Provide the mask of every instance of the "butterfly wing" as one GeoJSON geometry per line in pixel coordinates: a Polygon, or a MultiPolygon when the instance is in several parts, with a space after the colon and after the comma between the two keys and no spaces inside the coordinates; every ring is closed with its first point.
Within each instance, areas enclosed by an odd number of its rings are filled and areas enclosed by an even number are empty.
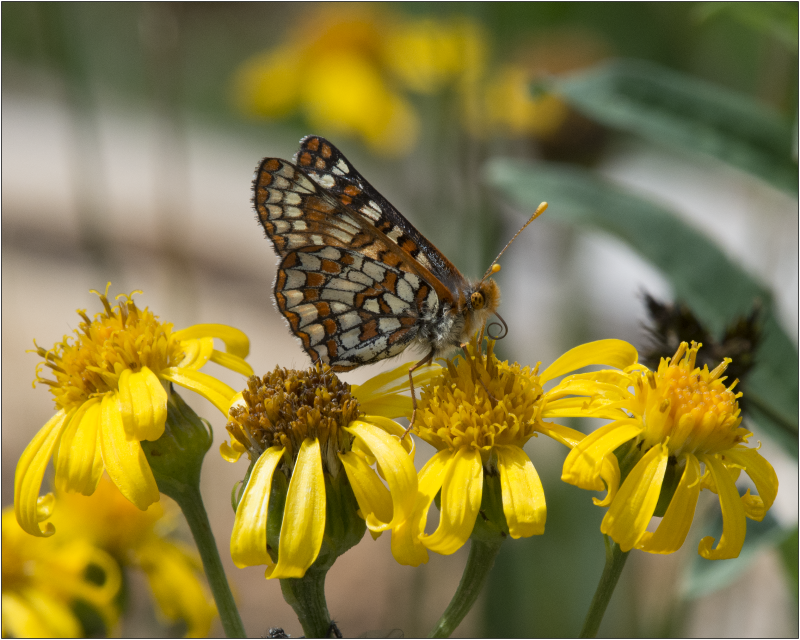
{"type": "Polygon", "coordinates": [[[295,157],[296,164],[314,181],[344,205],[364,216],[376,228],[427,269],[439,280],[452,290],[463,289],[464,278],[457,268],[360,174],[339,150],[327,140],[318,136],[307,136],[300,141],[300,148],[295,157]]]}
{"type": "Polygon", "coordinates": [[[287,253],[280,264],[275,284],[275,297],[277,305],[313,361],[327,364],[337,371],[344,371],[399,354],[415,339],[420,328],[420,320],[436,318],[440,308],[439,297],[429,283],[400,265],[392,266],[383,261],[373,259],[359,251],[329,246],[308,246],[287,253]]]}

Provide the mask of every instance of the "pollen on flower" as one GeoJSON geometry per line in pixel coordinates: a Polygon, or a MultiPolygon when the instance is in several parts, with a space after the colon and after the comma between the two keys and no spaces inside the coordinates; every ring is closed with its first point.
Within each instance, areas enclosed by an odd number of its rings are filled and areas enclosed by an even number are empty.
{"type": "Polygon", "coordinates": [[[291,466],[296,460],[301,444],[306,438],[319,439],[324,461],[329,470],[340,467],[336,453],[349,450],[353,437],[341,428],[362,415],[358,402],[351,393],[349,385],[339,380],[326,364],[301,371],[278,368],[260,378],[251,375],[243,392],[244,404],[231,407],[227,431],[244,446],[254,459],[271,446],[286,447],[285,461],[291,466]]]}
{"type": "Polygon", "coordinates": [[[49,351],[37,345],[35,351],[45,360],[37,366],[36,381],[50,386],[58,409],[69,410],[90,398],[117,389],[120,375],[126,369],[136,372],[145,366],[155,373],[179,363],[184,355],[180,342],[172,336],[172,323],[162,323],[148,308],[138,309],[132,298],[133,293],[116,297],[126,299],[113,308],[104,293],[92,291],[98,295],[105,309],[91,320],[83,309],[76,312],[84,319],[75,331],[77,340],[67,335],[49,351]],[[55,381],[40,376],[41,366],[49,367],[55,376],[55,381]]]}
{"type": "Polygon", "coordinates": [[[663,359],[650,385],[645,411],[645,439],[649,444],[668,439],[668,445],[671,452],[713,453],[728,449],[738,442],[744,441],[745,429],[740,429],[741,417],[737,399],[742,395],[733,393],[736,381],[727,388],[721,376],[730,360],[726,360],[711,372],[706,365],[701,369],[695,366],[696,354],[701,345],[693,342],[689,349],[684,341],[672,359],[663,359]]]}
{"type": "Polygon", "coordinates": [[[533,369],[499,361],[493,353],[494,341],[489,339],[485,357],[481,352],[478,341],[474,338],[465,348],[465,357],[449,361],[441,376],[430,383],[422,393],[415,422],[414,432],[439,450],[460,448],[466,446],[479,450],[484,461],[489,457],[492,445],[516,445],[521,447],[534,433],[541,409],[542,389],[538,374],[538,365],[533,369]]]}

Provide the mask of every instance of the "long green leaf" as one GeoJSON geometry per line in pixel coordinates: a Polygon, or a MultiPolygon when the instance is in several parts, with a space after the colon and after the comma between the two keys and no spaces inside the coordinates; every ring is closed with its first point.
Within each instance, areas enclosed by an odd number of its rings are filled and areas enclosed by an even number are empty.
{"type": "Polygon", "coordinates": [[[764,309],[764,339],[757,355],[757,362],[748,380],[748,396],[757,401],[749,415],[789,451],[797,456],[798,390],[797,349],[775,320],[770,293],[724,254],[713,242],[660,206],[616,187],[584,170],[573,166],[496,159],[487,166],[488,181],[517,204],[531,211],[545,198],[551,203],[551,219],[605,231],[622,240],[662,271],[672,284],[677,297],[686,302],[714,333],[718,334],[737,316],[747,313],[756,299],[760,300],[764,309]]]}
{"type": "Polygon", "coordinates": [[[618,61],[581,74],[553,80],[553,89],[575,108],[587,116],[608,126],[638,135],[653,142],[689,151],[707,154],[757,176],[788,192],[797,193],[797,163],[793,155],[792,141],[797,137],[792,124],[774,111],[746,96],[657,65],[641,61],[618,61]]]}

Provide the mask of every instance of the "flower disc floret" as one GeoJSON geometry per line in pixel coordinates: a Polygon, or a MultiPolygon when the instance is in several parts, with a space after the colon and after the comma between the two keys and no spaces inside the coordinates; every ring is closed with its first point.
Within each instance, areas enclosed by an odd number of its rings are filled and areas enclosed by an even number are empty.
{"type": "Polygon", "coordinates": [[[714,370],[695,366],[699,344],[681,343],[674,357],[662,359],[655,373],[638,364],[624,368],[622,372],[602,371],[570,377],[560,384],[557,393],[589,396],[585,403],[573,403],[563,415],[617,418],[576,443],[564,463],[562,479],[584,489],[601,490],[600,469],[611,461],[616,477],[605,483],[611,488],[622,482],[616,495],[609,494],[601,504],[609,506],[600,530],[614,539],[625,553],[634,547],[652,553],[672,553],[682,546],[691,525],[700,491],[707,488],[719,496],[723,519],[723,532],[715,548],[712,536],[703,537],[697,551],[707,559],[733,558],[739,555],[746,534],[746,518],[761,521],[777,495],[778,479],[771,465],[756,450],[745,445],[752,434],[741,426],[740,393],[733,392],[738,380],[726,388],[722,375],[731,360],[727,358],[714,370]],[[744,470],[756,486],[759,495],[740,495],[734,482],[744,470]],[[646,530],[654,514],[662,517],[655,533],[646,530]]]}
{"type": "Polygon", "coordinates": [[[441,375],[432,381],[422,392],[415,424],[415,433],[439,450],[466,447],[480,451],[483,462],[487,463],[492,447],[500,445],[522,446],[534,433],[542,396],[542,389],[538,374],[538,365],[533,369],[500,361],[493,355],[493,344],[490,340],[486,356],[476,355],[472,345],[468,346],[469,353],[467,357],[448,362],[441,375]]]}
{"type": "Polygon", "coordinates": [[[411,515],[417,494],[417,481],[413,463],[413,445],[410,438],[400,442],[404,429],[389,417],[404,415],[411,400],[402,394],[408,391],[408,363],[390,372],[383,373],[355,389],[343,382],[325,365],[300,371],[279,368],[261,378],[251,377],[245,390],[230,408],[228,427],[232,444],[223,443],[221,455],[233,463],[246,451],[253,465],[238,504],[231,540],[231,556],[238,567],[266,564],[266,578],[300,578],[317,561],[330,563],[359,540],[368,526],[375,538],[387,529],[392,531],[392,551],[400,563],[419,564],[413,545],[394,533],[403,528],[411,515]],[[278,540],[268,538],[267,518],[282,519],[278,540]],[[277,495],[284,505],[269,507],[277,495]],[[372,415],[366,415],[359,407],[368,406],[372,415]]]}
{"type": "Polygon", "coordinates": [[[336,475],[341,466],[335,454],[349,450],[354,437],[343,429],[363,415],[356,400],[351,393],[349,385],[339,380],[327,365],[304,371],[288,370],[280,367],[260,378],[253,376],[248,379],[247,387],[242,393],[243,403],[236,404],[230,410],[227,428],[230,434],[249,451],[252,459],[256,459],[266,450],[274,446],[284,447],[286,464],[292,469],[302,444],[308,437],[319,441],[327,471],[336,475]]]}
{"type": "Polygon", "coordinates": [[[54,534],[52,523],[41,529],[39,524],[51,516],[51,499],[40,500],[38,494],[46,467],[51,457],[54,463],[56,489],[92,495],[105,469],[125,497],[142,510],[159,499],[158,487],[140,442],[158,440],[164,432],[167,416],[167,405],[174,383],[197,392],[226,414],[235,392],[224,383],[198,370],[210,361],[246,375],[252,374],[252,369],[244,360],[249,350],[249,341],[241,331],[224,325],[210,324],[196,325],[174,332],[171,323],[162,322],[147,308],[139,309],[130,295],[120,296],[121,302],[114,307],[108,302],[107,292],[102,294],[96,292],[105,310],[90,320],[84,311],[78,311],[83,320],[72,339],[66,337],[49,351],[37,346],[35,351],[45,360],[37,367],[36,382],[47,384],[55,397],[57,412],[40,430],[22,454],[15,473],[15,509],[18,521],[24,530],[33,535],[41,536],[54,534]],[[42,378],[41,366],[50,368],[56,380],[42,378]],[[214,347],[215,337],[225,342],[226,352],[217,351],[214,347]]]}

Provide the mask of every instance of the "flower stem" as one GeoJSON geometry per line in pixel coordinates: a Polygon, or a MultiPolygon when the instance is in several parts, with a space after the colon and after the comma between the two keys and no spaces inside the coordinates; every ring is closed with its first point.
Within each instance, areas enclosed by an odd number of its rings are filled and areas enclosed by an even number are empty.
{"type": "Polygon", "coordinates": [[[198,489],[194,487],[188,487],[185,491],[167,494],[177,502],[185,516],[200,554],[205,572],[217,606],[218,612],[227,638],[241,638],[246,637],[244,628],[227,580],[209,520],[198,489]]]}
{"type": "Polygon", "coordinates": [[[502,537],[498,536],[494,539],[480,539],[472,536],[470,551],[466,566],[459,585],[449,605],[430,634],[429,638],[447,638],[452,634],[472,607],[479,594],[494,563],[503,541],[502,537]]]}
{"type": "Polygon", "coordinates": [[[302,626],[306,638],[326,638],[331,637],[332,625],[325,598],[324,587],[327,569],[315,571],[310,568],[302,578],[294,578],[280,579],[281,588],[285,600],[294,610],[302,626]]]}
{"type": "Polygon", "coordinates": [[[630,552],[622,552],[618,544],[604,534],[606,549],[606,563],[581,631],[579,638],[595,638],[607,607],[618,581],[628,556],[630,552]]]}

